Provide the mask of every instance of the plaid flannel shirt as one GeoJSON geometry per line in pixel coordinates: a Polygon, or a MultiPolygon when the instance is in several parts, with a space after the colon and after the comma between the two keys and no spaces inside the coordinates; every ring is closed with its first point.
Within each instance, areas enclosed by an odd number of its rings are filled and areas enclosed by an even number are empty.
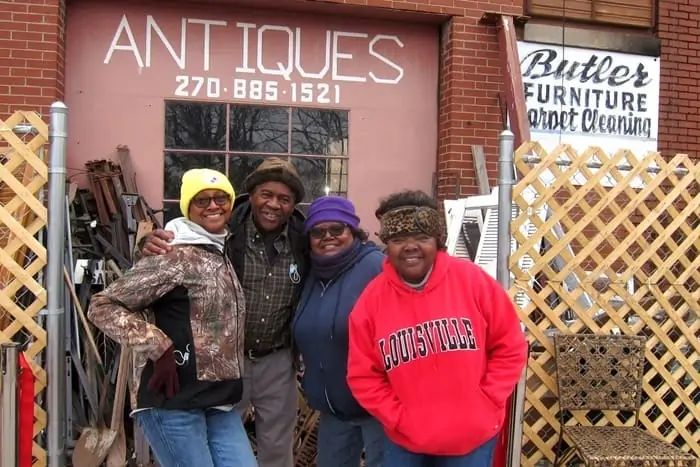
{"type": "Polygon", "coordinates": [[[246,233],[245,262],[243,277],[239,278],[244,291],[246,302],[245,351],[265,352],[277,348],[290,345],[291,339],[290,323],[293,311],[292,302],[295,290],[295,285],[290,277],[295,263],[286,229],[273,241],[277,256],[272,261],[268,258],[263,237],[258,231],[250,217],[245,222],[246,233]]]}

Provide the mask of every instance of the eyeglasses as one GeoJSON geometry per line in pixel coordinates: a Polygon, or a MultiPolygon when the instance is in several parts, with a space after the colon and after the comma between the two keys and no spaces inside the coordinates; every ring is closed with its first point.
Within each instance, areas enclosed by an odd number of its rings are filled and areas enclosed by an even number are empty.
{"type": "Polygon", "coordinates": [[[212,200],[218,206],[222,206],[230,202],[231,198],[227,195],[216,195],[218,196],[202,197],[192,199],[192,204],[197,207],[202,209],[206,208],[210,205],[212,200]]]}
{"type": "Polygon", "coordinates": [[[337,237],[341,236],[344,232],[347,226],[346,224],[335,224],[328,227],[323,228],[319,227],[313,227],[309,232],[311,238],[318,239],[323,239],[328,233],[332,237],[337,237]]]}

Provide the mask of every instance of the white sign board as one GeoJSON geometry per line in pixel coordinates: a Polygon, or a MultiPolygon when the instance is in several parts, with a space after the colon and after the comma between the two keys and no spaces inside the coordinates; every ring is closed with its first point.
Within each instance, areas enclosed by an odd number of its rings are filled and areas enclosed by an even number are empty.
{"type": "Polygon", "coordinates": [[[570,144],[577,150],[583,150],[591,146],[598,146],[610,153],[623,149],[629,149],[639,157],[650,151],[656,151],[659,123],[659,98],[660,60],[654,57],[536,43],[519,42],[519,55],[532,141],[539,141],[545,149],[549,150],[562,143],[570,144]]]}
{"type": "Polygon", "coordinates": [[[125,13],[111,35],[111,40],[105,49],[103,63],[107,65],[126,56],[130,60],[118,62],[115,67],[130,65],[141,74],[149,75],[150,68],[170,70],[173,74],[172,95],[178,98],[193,98],[336,105],[345,104],[341,87],[343,83],[397,85],[404,80],[406,55],[404,42],[397,35],[346,30],[327,29],[320,25],[293,26],[284,24],[261,24],[239,21],[229,21],[177,16],[171,12],[157,16],[132,14],[128,18],[125,13]]]}

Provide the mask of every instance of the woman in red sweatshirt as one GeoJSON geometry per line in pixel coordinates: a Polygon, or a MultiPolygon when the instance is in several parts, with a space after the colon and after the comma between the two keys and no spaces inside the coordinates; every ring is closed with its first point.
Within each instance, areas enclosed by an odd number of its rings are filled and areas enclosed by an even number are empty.
{"type": "Polygon", "coordinates": [[[389,438],[383,467],[490,467],[498,434],[504,421],[507,400],[516,385],[527,358],[527,345],[513,304],[501,285],[474,263],[450,256],[444,251],[445,228],[435,200],[419,190],[393,194],[383,201],[375,213],[380,221],[380,238],[388,247],[382,273],[367,286],[350,314],[349,335],[348,382],[354,396],[365,409],[382,423],[389,438]]]}

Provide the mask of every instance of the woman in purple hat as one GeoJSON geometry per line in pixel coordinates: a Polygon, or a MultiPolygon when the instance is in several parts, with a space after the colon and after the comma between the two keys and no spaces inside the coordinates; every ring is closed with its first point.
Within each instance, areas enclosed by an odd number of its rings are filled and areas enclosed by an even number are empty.
{"type": "Polygon", "coordinates": [[[359,467],[364,450],[366,467],[380,467],[383,459],[383,449],[386,439],[382,426],[361,407],[352,395],[346,381],[348,356],[348,317],[358,298],[369,282],[381,272],[384,255],[374,243],[367,240],[368,234],[359,228],[359,219],[351,202],[341,197],[327,196],[316,199],[310,206],[304,228],[309,237],[311,252],[311,269],[300,299],[299,305],[292,324],[295,342],[301,354],[304,365],[302,388],[310,407],[321,412],[318,435],[318,467],[359,467]]]}

